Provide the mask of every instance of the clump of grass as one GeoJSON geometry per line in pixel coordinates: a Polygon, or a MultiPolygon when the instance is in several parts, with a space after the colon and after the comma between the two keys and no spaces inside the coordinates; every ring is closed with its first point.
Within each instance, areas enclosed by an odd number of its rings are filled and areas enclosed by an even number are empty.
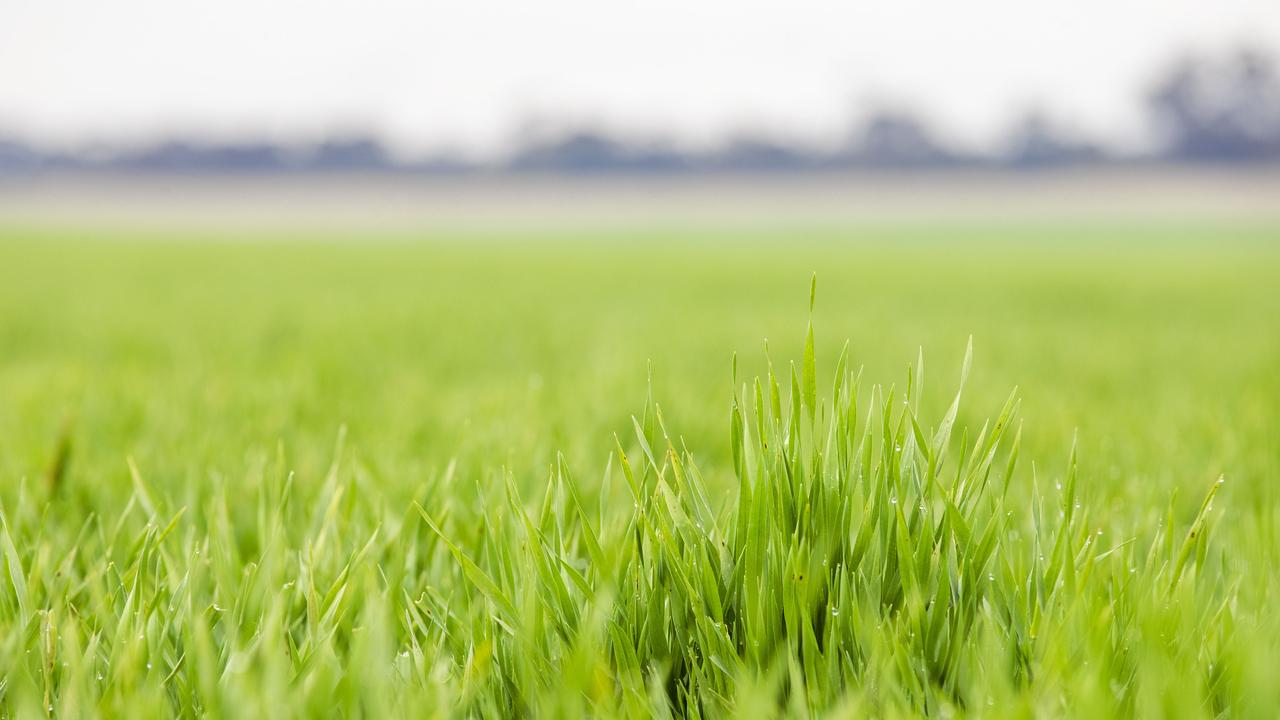
{"type": "MultiPolygon", "coordinates": [[[[555,465],[540,507],[531,513],[512,485],[478,525],[449,527],[422,508],[423,518],[449,549],[483,609],[448,635],[457,657],[487,658],[474,709],[499,715],[532,712],[566,701],[591,714],[706,716],[788,713],[804,716],[838,709],[854,714],[1032,714],[1129,715],[1172,708],[1214,716],[1229,705],[1219,644],[1229,632],[1230,598],[1219,576],[1204,578],[1215,483],[1184,535],[1171,516],[1145,544],[1105,537],[1079,499],[1075,452],[1053,498],[1027,488],[1013,494],[1019,445],[1016,392],[978,432],[953,438],[961,392],[937,424],[927,428],[918,414],[923,362],[908,375],[905,393],[874,386],[867,395],[843,351],[829,396],[819,399],[811,325],[800,366],[784,382],[770,366],[767,376],[739,385],[735,360],[730,428],[737,494],[725,499],[710,494],[692,454],[674,440],[652,400],[635,424],[632,453],[619,444],[615,458],[632,503],[629,513],[612,511],[607,489],[593,508],[563,462],[555,465]]],[[[971,344],[960,380],[961,390],[970,369],[971,344]]]]}
{"type": "MultiPolygon", "coordinates": [[[[1054,492],[1040,493],[1035,475],[1019,470],[1016,394],[976,432],[956,428],[961,392],[938,421],[920,418],[923,362],[909,372],[905,389],[867,387],[842,352],[828,393],[820,391],[811,324],[798,369],[741,382],[735,365],[729,422],[736,493],[712,493],[690,450],[670,432],[653,395],[597,483],[580,482],[562,457],[551,467],[540,503],[530,504],[510,471],[463,480],[451,467],[422,486],[414,509],[385,502],[368,470],[345,460],[341,437],[332,468],[317,491],[297,488],[284,453],[255,469],[256,498],[237,497],[217,480],[189,494],[185,507],[152,491],[143,471],[131,465],[133,497],[119,518],[89,517],[77,528],[48,520],[60,507],[25,495],[0,515],[5,591],[0,594],[0,705],[6,716],[383,716],[402,715],[700,717],[790,714],[1036,716],[1221,715],[1240,705],[1230,573],[1209,549],[1214,485],[1193,520],[1174,517],[1128,538],[1099,530],[1082,500],[1074,452],[1054,492]]],[[[967,350],[959,383],[962,391],[972,357],[967,350]]]]}

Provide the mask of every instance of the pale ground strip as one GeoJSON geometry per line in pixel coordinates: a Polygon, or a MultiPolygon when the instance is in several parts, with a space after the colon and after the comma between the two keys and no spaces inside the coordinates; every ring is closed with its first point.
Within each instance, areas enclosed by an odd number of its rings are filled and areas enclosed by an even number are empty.
{"type": "Polygon", "coordinates": [[[945,171],[831,175],[639,176],[503,176],[426,177],[403,175],[322,175],[304,176],[58,175],[0,178],[0,225],[161,229],[188,226],[242,230],[399,231],[475,229],[497,230],[664,226],[740,228],[898,222],[1093,220],[1280,220],[1280,168],[1129,168],[1006,172],[945,171]]]}

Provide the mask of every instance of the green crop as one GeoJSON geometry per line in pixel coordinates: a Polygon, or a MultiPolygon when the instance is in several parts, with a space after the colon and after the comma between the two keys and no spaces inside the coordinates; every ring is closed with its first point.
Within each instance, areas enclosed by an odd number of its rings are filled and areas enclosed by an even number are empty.
{"type": "Polygon", "coordinates": [[[390,716],[591,717],[1267,717],[1280,700],[1271,672],[1280,661],[1277,568],[1280,301],[1264,281],[1280,268],[1269,228],[1119,229],[1139,239],[1116,251],[1096,228],[1033,241],[1026,230],[1002,229],[957,249],[932,229],[820,235],[784,250],[769,237],[682,243],[676,236],[579,240],[456,238],[362,244],[268,239],[249,244],[70,237],[15,231],[0,239],[0,473],[0,713],[7,717],[386,717],[390,716]],[[768,333],[774,343],[736,357],[731,348],[768,333]],[[821,266],[806,328],[802,290],[821,266]]]}

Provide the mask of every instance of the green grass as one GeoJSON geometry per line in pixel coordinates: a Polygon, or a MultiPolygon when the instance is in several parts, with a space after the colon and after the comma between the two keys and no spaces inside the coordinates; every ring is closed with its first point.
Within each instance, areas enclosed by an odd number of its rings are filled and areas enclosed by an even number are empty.
{"type": "Polygon", "coordinates": [[[792,715],[1034,717],[1269,717],[1280,702],[1273,669],[1280,666],[1280,492],[1280,227],[1206,225],[888,226],[797,233],[328,237],[91,234],[10,229],[0,233],[0,711],[7,717],[334,716],[754,716],[792,715]]]}

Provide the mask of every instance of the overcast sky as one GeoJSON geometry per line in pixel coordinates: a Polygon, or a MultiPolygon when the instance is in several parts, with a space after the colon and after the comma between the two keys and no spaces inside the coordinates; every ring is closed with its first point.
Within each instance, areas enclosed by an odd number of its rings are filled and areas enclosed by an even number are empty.
{"type": "Polygon", "coordinates": [[[406,150],[453,146],[484,154],[500,151],[521,128],[555,119],[599,124],[633,134],[663,134],[689,144],[709,144],[735,130],[764,131],[817,140],[838,139],[861,108],[886,103],[926,112],[950,138],[971,144],[989,142],[1022,108],[1045,106],[1083,132],[1135,142],[1143,137],[1138,95],[1167,60],[1183,50],[1219,51],[1243,42],[1280,52],[1280,0],[973,0],[955,1],[687,0],[456,0],[0,0],[0,129],[62,144],[87,140],[140,141],[163,134],[257,135],[306,140],[337,131],[366,130],[385,135],[406,150]]]}

